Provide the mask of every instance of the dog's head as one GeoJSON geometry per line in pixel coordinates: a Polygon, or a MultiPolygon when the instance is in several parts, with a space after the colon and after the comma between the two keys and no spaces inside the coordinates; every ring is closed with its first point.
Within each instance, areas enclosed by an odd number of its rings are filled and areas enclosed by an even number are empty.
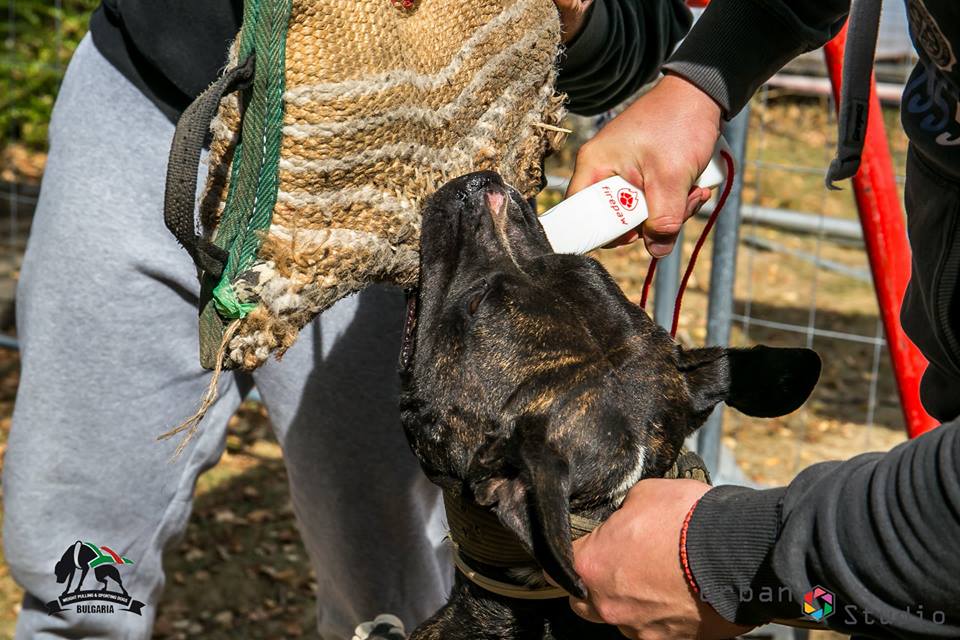
{"type": "Polygon", "coordinates": [[[663,475],[672,464],[685,437],[702,425],[717,403],[724,402],[749,415],[770,417],[792,412],[804,402],[819,377],[820,361],[814,352],[802,349],[682,349],[638,307],[629,301],[599,263],[588,257],[554,254],[532,209],[495,173],[468,174],[445,185],[428,202],[423,212],[420,280],[414,326],[411,312],[402,359],[404,426],[416,455],[433,481],[490,509],[514,532],[549,574],[570,593],[583,595],[583,586],[573,570],[569,512],[605,518],[640,478],[663,475]]]}
{"type": "Polygon", "coordinates": [[[72,559],[62,558],[56,563],[54,571],[56,577],[57,583],[61,583],[65,582],[70,574],[74,569],[72,559]]]}

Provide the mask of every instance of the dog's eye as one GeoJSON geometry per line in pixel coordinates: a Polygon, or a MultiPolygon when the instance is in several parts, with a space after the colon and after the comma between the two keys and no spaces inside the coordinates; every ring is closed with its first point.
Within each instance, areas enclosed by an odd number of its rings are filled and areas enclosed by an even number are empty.
{"type": "Polygon", "coordinates": [[[472,292],[468,299],[467,306],[467,311],[470,315],[474,315],[477,311],[481,303],[486,296],[489,288],[487,282],[483,282],[477,289],[472,292]]]}
{"type": "Polygon", "coordinates": [[[468,312],[472,315],[476,313],[484,296],[486,292],[482,291],[473,295],[469,301],[468,306],[468,312]]]}

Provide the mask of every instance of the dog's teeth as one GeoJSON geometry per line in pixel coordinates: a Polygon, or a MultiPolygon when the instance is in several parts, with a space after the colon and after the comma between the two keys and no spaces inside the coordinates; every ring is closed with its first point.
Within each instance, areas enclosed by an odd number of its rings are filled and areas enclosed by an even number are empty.
{"type": "Polygon", "coordinates": [[[405,632],[403,623],[397,616],[390,614],[380,614],[374,619],[373,624],[375,626],[382,624],[387,624],[397,629],[401,632],[405,632]]]}
{"type": "Polygon", "coordinates": [[[369,621],[360,624],[356,628],[354,632],[353,640],[366,640],[369,636],[371,631],[375,625],[373,621],[369,621]]]}
{"type": "Polygon", "coordinates": [[[374,629],[382,625],[387,625],[391,627],[391,631],[396,631],[401,635],[405,635],[405,631],[403,623],[397,616],[390,614],[380,614],[372,621],[362,623],[355,628],[352,640],[367,640],[374,629]]]}

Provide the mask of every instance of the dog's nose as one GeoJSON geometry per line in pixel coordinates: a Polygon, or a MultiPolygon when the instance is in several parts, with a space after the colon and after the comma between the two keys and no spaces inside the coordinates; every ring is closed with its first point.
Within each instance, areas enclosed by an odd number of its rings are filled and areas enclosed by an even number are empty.
{"type": "Polygon", "coordinates": [[[484,202],[489,211],[495,218],[503,217],[507,198],[506,187],[500,175],[492,171],[481,171],[464,176],[464,190],[468,196],[472,196],[474,201],[480,200],[484,202]]]}
{"type": "Polygon", "coordinates": [[[505,186],[502,177],[497,173],[493,171],[481,171],[465,175],[463,179],[465,183],[464,188],[469,193],[475,193],[492,187],[496,190],[505,191],[505,186]]]}
{"type": "Polygon", "coordinates": [[[491,214],[496,217],[500,217],[503,216],[506,200],[506,194],[502,189],[495,187],[487,188],[485,195],[487,206],[491,214]]]}

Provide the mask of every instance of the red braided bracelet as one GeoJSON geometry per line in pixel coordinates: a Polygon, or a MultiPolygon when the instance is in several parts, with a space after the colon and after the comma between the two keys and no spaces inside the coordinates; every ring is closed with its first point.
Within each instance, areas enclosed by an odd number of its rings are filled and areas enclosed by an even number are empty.
{"type": "Polygon", "coordinates": [[[699,499],[690,508],[684,520],[680,535],[679,549],[681,564],[686,578],[689,585],[696,594],[700,594],[700,590],[697,584],[690,566],[686,547],[688,528],[694,512],[700,501],[699,499]]]}

